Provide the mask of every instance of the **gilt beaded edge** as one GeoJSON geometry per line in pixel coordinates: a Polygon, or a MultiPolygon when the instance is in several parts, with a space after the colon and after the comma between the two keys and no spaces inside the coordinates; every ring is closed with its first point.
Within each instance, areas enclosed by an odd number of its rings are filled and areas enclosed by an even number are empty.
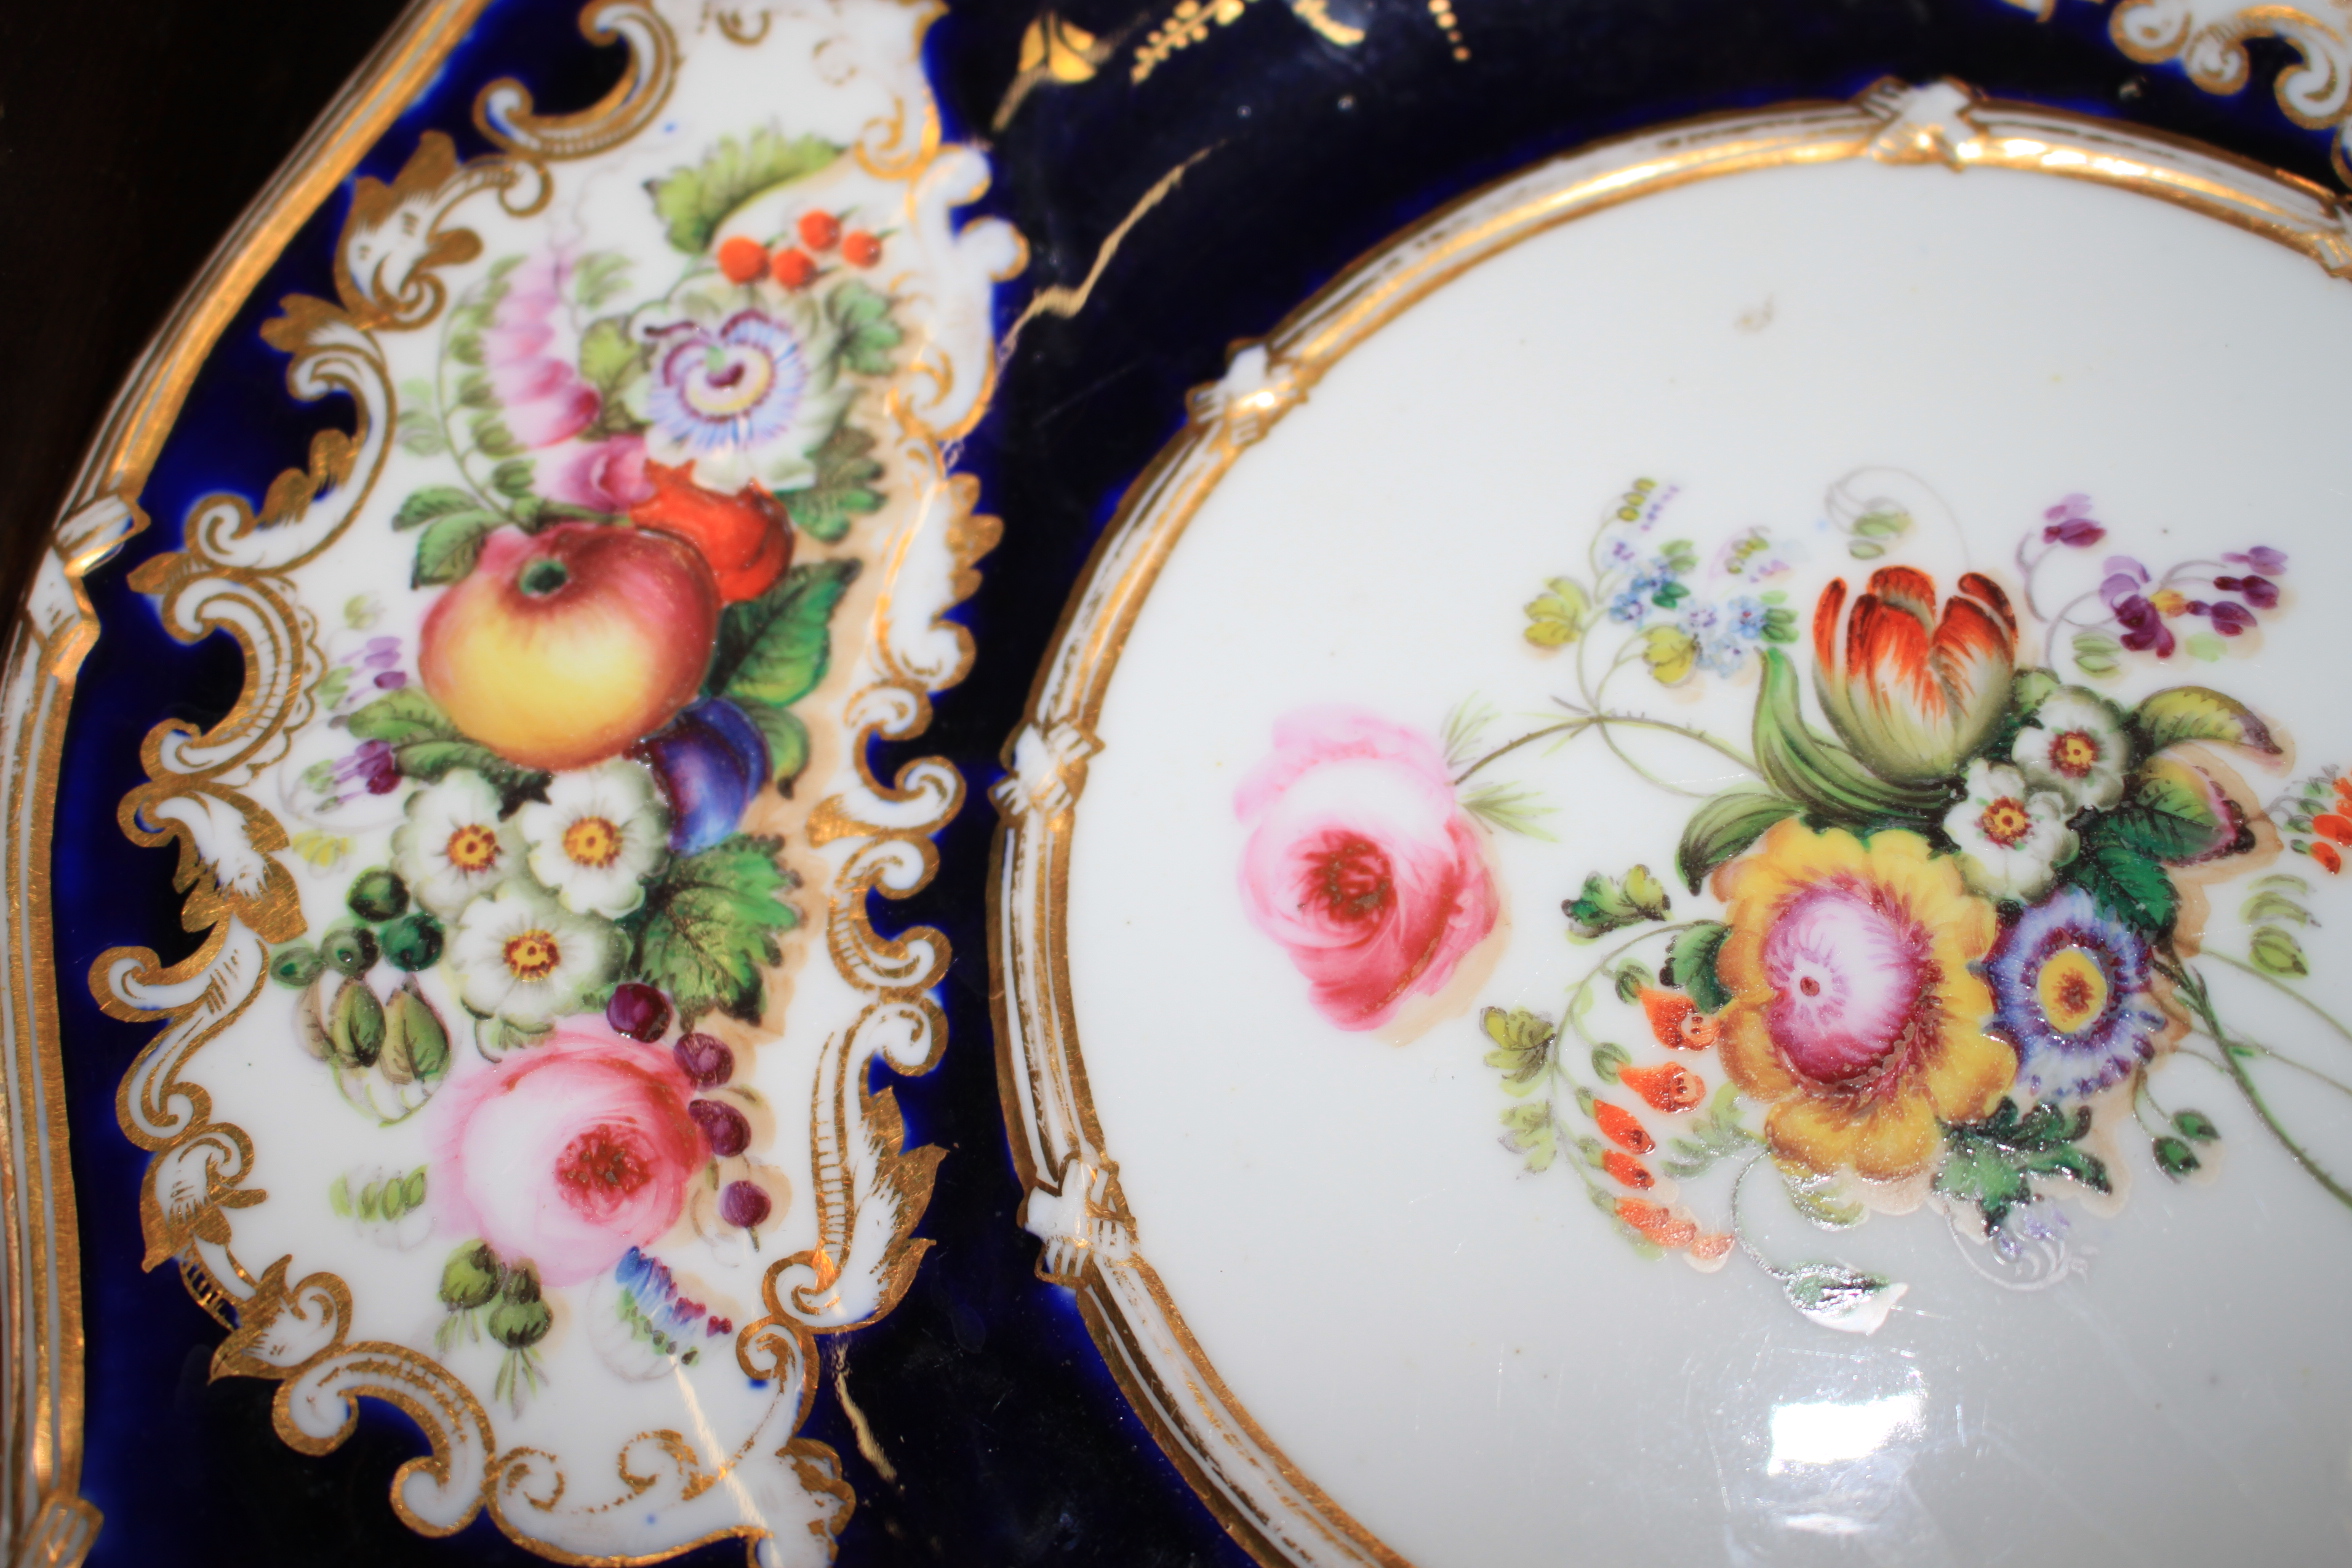
{"type": "MultiPolygon", "coordinates": [[[[590,43],[627,51],[620,82],[586,111],[544,115],[511,78],[483,89],[473,119],[494,152],[468,159],[427,131],[390,182],[360,178],[334,250],[334,300],[292,296],[262,329],[298,399],[346,398],[353,411],[257,501],[217,494],[191,508],[181,548],[143,563],[133,583],[183,643],[226,631],[243,653],[243,693],[216,725],[159,724],[119,822],[137,843],[175,846],[194,954],[170,967],[142,948],[106,952],[89,978],[109,1015],[162,1025],[118,1090],[122,1130],[150,1154],[140,1207],[149,1268],[171,1264],[230,1331],[213,1371],[277,1379],[277,1432],[307,1453],[342,1443],[364,1393],[409,1413],[432,1447],[394,1477],[393,1508],[415,1530],[445,1536],[486,1510],[510,1538],[561,1562],[649,1562],[732,1535],[761,1563],[824,1562],[854,1500],[829,1449],[796,1433],[813,1397],[816,1338],[887,1314],[913,1279],[937,1150],[905,1148],[894,1096],[867,1085],[871,1064],[921,1074],[939,1060],[944,935],[875,932],[866,901],[923,887],[964,785],[936,758],[873,777],[868,746],[921,734],[933,694],[969,671],[970,635],[948,619],[998,532],[942,449],[980,416],[992,383],[992,289],[1025,261],[1008,226],[955,218],[988,184],[985,160],[943,140],[919,54],[936,7],[875,2],[838,11],[595,0],[578,17],[590,43]]],[[[223,247],[115,405],[18,630],[10,678],[11,814],[31,821],[9,875],[30,974],[51,966],[44,877],[65,698],[96,625],[78,581],[145,524],[135,498],[198,367],[283,245],[465,37],[480,4],[416,7],[223,247]]],[[[48,1180],[10,1181],[11,1244],[58,1266],[12,1273],[12,1349],[54,1371],[10,1409],[31,1484],[9,1517],[14,1560],[79,1561],[99,1522],[75,1497],[80,1349],[53,995],[35,986],[11,1025],[10,1137],[37,1137],[48,1180]]]]}
{"type": "MultiPolygon", "coordinates": [[[[1402,1564],[1273,1444],[1211,1364],[1149,1261],[1091,1100],[1067,961],[1071,852],[1099,715],[1131,626],[1188,523],[1245,449],[1305,397],[1325,370],[1419,299],[1507,248],[1561,223],[1697,180],[1762,169],[1845,160],[2050,173],[2153,196],[2287,245],[2339,278],[2352,273],[2352,222],[2335,196],[2307,182],[2195,144],[2065,112],[1981,98],[1956,82],[1914,87],[1886,80],[1847,104],[1809,103],[1705,118],[1564,155],[1460,201],[1360,261],[1262,342],[1238,350],[1223,381],[1194,392],[1188,424],[1130,489],[1069,606],[992,796],[1000,816],[990,888],[999,1085],[1009,1137],[1027,1194],[1022,1222],[1040,1240],[1039,1277],[1074,1288],[1086,1325],[1130,1403],[1228,1533],[1265,1564],[1402,1564]]],[[[1886,1282],[1788,1273],[1790,1304],[1828,1327],[1864,1328],[1885,1309],[1886,1282]]],[[[2163,617],[2144,578],[2102,601],[2076,657],[2133,657],[2141,622],[2163,617]]],[[[1509,1088],[1524,1095],[1529,1059],[1551,1060],[1558,1026],[1489,1012],[1489,1033],[1509,1088]]],[[[2204,751],[2189,759],[2217,854],[2239,850],[2246,807],[2220,781],[2226,766],[2204,751]]],[[[1610,1220],[1638,1249],[1691,1252],[1701,1228],[1658,1204],[1627,1215],[1612,1202],[1610,1220]]],[[[1998,1152],[2076,1152],[2066,1127],[2010,1127],[1996,1116],[1979,1122],[1998,1152]]],[[[2218,693],[2200,733],[2225,747],[2263,746],[2261,722],[2218,693]]],[[[1531,604],[1527,640],[1538,643],[1604,612],[1589,596],[1574,606],[1531,604]]],[[[2053,509],[2042,551],[2076,548],[2096,523],[2074,497],[2053,509]]],[[[1346,1009],[1347,977],[1320,974],[1311,932],[1293,956],[1319,1000],[1346,1009]]],[[[1597,878],[1596,925],[1607,925],[1629,896],[1623,882],[1597,878]]],[[[1684,994],[1657,987],[1655,1011],[1671,1026],[1696,1013],[1684,994]]],[[[1378,735],[1333,740],[1349,756],[1390,756],[1378,735]]],[[[1462,947],[1443,932],[1424,948],[1450,973],[1462,947]]],[[[1406,976],[1405,994],[1444,987],[1435,962],[1406,976]]],[[[1283,920],[1253,905],[1250,918],[1279,941],[1283,920]]],[[[2194,1123],[2158,1152],[2193,1155],[2194,1123]]],[[[1474,918],[1476,897],[1455,897],[1447,908],[1474,918]]],[[[1721,1264],[1724,1247],[1703,1247],[1702,1267],[1721,1264]]],[[[2262,557],[2241,568],[2264,588],[2262,557]]],[[[1508,830],[1506,800],[1487,830],[1508,830]]],[[[1265,771],[1288,776],[1279,753],[1265,771]]]]}

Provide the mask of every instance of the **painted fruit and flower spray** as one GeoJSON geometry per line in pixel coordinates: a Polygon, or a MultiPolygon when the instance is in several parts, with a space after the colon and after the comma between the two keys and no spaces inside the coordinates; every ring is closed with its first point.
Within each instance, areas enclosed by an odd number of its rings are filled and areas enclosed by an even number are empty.
{"type": "Polygon", "coordinates": [[[1634,1249],[1712,1271],[1742,1253],[1814,1322],[1862,1333],[1879,1327],[1906,1287],[1845,1262],[1777,1256],[1758,1206],[1768,1186],[1803,1224],[1838,1232],[1879,1213],[1940,1209],[1974,1267],[2013,1286],[2048,1285],[2078,1268],[2059,1196],[2114,1207],[2135,1137],[2163,1177],[2186,1180],[2212,1169],[2221,1130],[2201,1109],[2161,1101],[2157,1066],[2200,1061],[2298,1166],[2349,1208],[2352,1194],[2300,1126],[2323,1068],[2230,1022],[2214,978],[2280,991],[2348,1043],[2352,1035],[2302,990],[2312,880],[2276,864],[2282,848],[2333,875],[2352,830],[2352,780],[2328,769],[2263,807],[2243,770],[2284,768],[2287,751],[2270,722],[2223,689],[2167,684],[2125,703],[2105,690],[2133,669],[2242,655],[2284,603],[2285,554],[2265,545],[2155,571],[2126,556],[2094,557],[2109,532],[2085,495],[2064,496],[2020,540],[2012,584],[1966,569],[1946,580],[1896,560],[1946,510],[1914,477],[1866,469],[1831,487],[1817,528],[1861,569],[1830,578],[1804,618],[1779,587],[1811,540],[1752,527],[1713,553],[1668,535],[1675,485],[1639,480],[1602,516],[1580,571],[1551,579],[1526,607],[1523,642],[1567,663],[1573,688],[1542,721],[1492,739],[1501,716],[1470,701],[1430,738],[1366,713],[1307,710],[1285,721],[1273,755],[1236,804],[1254,828],[1242,865],[1244,910],[1291,953],[1323,1014],[1340,1029],[1376,1028],[1407,998],[1432,994],[1494,924],[1493,835],[1549,840],[1545,794],[1528,772],[1590,736],[1650,787],[1690,796],[1658,759],[1680,746],[1746,777],[1699,799],[1667,855],[1678,889],[1644,863],[1571,876],[1565,935],[1601,952],[1573,975],[1561,1007],[1488,1006],[1478,1022],[1506,1095],[1501,1142],[1532,1172],[1565,1169],[1634,1249]],[[1743,740],[1611,700],[1615,682],[1642,675],[1685,699],[1708,680],[1753,684],[1752,729],[1743,740]],[[2214,896],[2235,883],[2243,953],[2206,940],[2214,896]],[[2095,586],[2043,608],[2070,561],[2094,566],[2095,586]],[[1804,654],[1823,731],[1805,710],[1804,654]]]}
{"type": "MultiPolygon", "coordinates": [[[[626,305],[640,258],[559,249],[495,261],[450,310],[434,379],[404,384],[399,442],[445,476],[410,492],[390,526],[415,541],[410,587],[427,596],[412,648],[379,630],[316,694],[355,749],[301,777],[319,823],[296,846],[323,871],[358,862],[327,928],[272,955],[272,976],[295,992],[297,1035],[353,1108],[381,1127],[421,1117],[431,1157],[415,1170],[338,1181],[333,1202],[366,1232],[406,1248],[435,1233],[455,1242],[439,1278],[440,1349],[490,1340],[500,1353],[494,1393],[517,1407],[542,1384],[542,1343],[576,1309],[607,1368],[637,1379],[692,1365],[734,1322],[693,1283],[692,1259],[748,1259],[791,1199],[790,1181],[760,1154],[778,1127],[747,1069],[772,1009],[766,981],[801,918],[776,821],[812,756],[802,705],[826,679],[835,614],[861,569],[850,531],[882,505],[874,438],[855,422],[864,391],[892,372],[901,332],[872,280],[892,236],[818,195],[841,147],[764,130],[651,184],[652,203],[683,263],[668,290],[626,305]],[[399,810],[374,865],[335,813],[372,798],[399,810]]],[[[349,611],[354,631],[375,631],[381,602],[369,595],[349,611]]]]}

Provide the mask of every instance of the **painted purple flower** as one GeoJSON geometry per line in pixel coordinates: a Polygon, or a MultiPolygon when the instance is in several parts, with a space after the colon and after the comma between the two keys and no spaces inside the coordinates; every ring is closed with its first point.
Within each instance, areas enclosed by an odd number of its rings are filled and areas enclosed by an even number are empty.
{"type": "Polygon", "coordinates": [[[2286,568],[2288,558],[2285,553],[2267,546],[2256,546],[2245,552],[2226,554],[2222,559],[2251,567],[2256,572],[2272,574],[2282,573],[2286,568]]]}
{"type": "Polygon", "coordinates": [[[2030,910],[2007,932],[1983,966],[1993,990],[1998,1028],[2019,1051],[2018,1084],[2045,1100],[2080,1098],[2112,1085],[2154,1054],[2157,1039],[2169,1023],[2149,992],[2151,969],[2146,943],[2127,926],[2102,916],[2089,892],[2069,886],[2030,910]]]}
{"type": "Polygon", "coordinates": [[[2111,609],[2126,630],[2120,640],[2123,647],[2136,651],[2152,651],[2160,658],[2169,657],[2175,649],[2175,639],[2155,604],[2143,596],[2135,593],[2116,601],[2111,601],[2111,609]]]}
{"type": "Polygon", "coordinates": [[[2215,587],[2224,591],[2240,593],[2254,608],[2262,610],[2274,609],[2279,604],[2280,592],[2276,584],[2266,577],[2251,574],[2243,576],[2224,576],[2213,579],[2215,587]]]}
{"type": "Polygon", "coordinates": [[[2222,635],[2232,637],[2241,635],[2255,625],[2255,616],[2242,605],[2232,600],[2220,600],[2210,605],[2210,617],[2216,631],[2222,635]]]}
{"type": "Polygon", "coordinates": [[[2088,548],[2102,541],[2106,535],[2105,527],[2089,516],[2091,503],[2087,495],[2073,492],[2045,511],[2046,526],[2043,531],[2043,542],[2077,548],[2088,548]]]}
{"type": "Polygon", "coordinates": [[[337,785],[360,781],[370,795],[388,794],[398,788],[402,776],[392,746],[380,740],[371,740],[364,743],[350,756],[335,764],[331,772],[332,782],[337,785]]]}
{"type": "Polygon", "coordinates": [[[664,332],[648,401],[648,413],[663,434],[694,454],[752,448],[784,432],[791,424],[807,384],[809,369],[799,338],[787,324],[760,311],[744,309],[715,330],[684,324],[664,332]]]}

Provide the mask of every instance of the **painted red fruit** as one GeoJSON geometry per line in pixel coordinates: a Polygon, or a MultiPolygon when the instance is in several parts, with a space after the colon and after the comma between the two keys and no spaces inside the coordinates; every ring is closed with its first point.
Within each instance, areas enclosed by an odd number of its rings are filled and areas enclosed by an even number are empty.
{"type": "Polygon", "coordinates": [[[841,254],[851,265],[861,268],[870,268],[880,261],[882,247],[879,239],[869,232],[860,230],[849,233],[841,240],[841,254]]]}
{"type": "Polygon", "coordinates": [[[716,260],[721,273],[732,282],[743,285],[753,282],[769,269],[770,263],[767,249],[755,240],[736,235],[724,241],[717,250],[716,260]]]}
{"type": "Polygon", "coordinates": [[[815,260],[803,250],[793,248],[776,253],[769,263],[769,271],[778,284],[788,289],[796,290],[804,288],[816,278],[818,269],[815,260]]]}
{"type": "Polygon", "coordinates": [[[666,997],[655,987],[639,982],[624,982],[616,987],[605,1009],[607,1023],[619,1033],[647,1043],[658,1041],[668,1029],[671,1018],[671,1007],[666,997]]]}
{"type": "Polygon", "coordinates": [[[630,519],[639,526],[684,540],[695,548],[712,569],[722,602],[733,603],[759,597],[783,575],[793,557],[793,533],[785,506],[756,481],[731,494],[710,490],[694,482],[692,461],[676,467],[649,461],[644,469],[654,495],[630,509],[630,519]]]}
{"type": "Polygon", "coordinates": [[[563,523],[533,535],[503,527],[488,536],[474,570],[442,594],[427,612],[419,638],[419,672],[425,689],[462,733],[516,764],[552,772],[581,768],[614,756],[668,724],[696,695],[712,655],[722,601],[711,568],[691,544],[658,532],[589,523],[563,523]]]}
{"type": "Polygon", "coordinates": [[[764,1190],[752,1182],[739,1180],[729,1183],[720,1196],[720,1215],[726,1223],[748,1229],[765,1222],[772,1210],[772,1201],[764,1190]]]}
{"type": "Polygon", "coordinates": [[[813,210],[802,215],[798,222],[798,232],[803,244],[813,251],[823,251],[831,248],[840,240],[842,231],[839,220],[831,213],[821,210],[813,210]]]}

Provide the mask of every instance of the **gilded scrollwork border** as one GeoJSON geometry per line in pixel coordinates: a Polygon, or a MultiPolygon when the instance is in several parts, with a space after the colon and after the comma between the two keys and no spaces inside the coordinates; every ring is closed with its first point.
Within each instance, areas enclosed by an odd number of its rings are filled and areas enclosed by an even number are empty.
{"type": "MultiPolygon", "coordinates": [[[[278,1432],[303,1452],[329,1451],[349,1434],[361,1393],[394,1403],[419,1421],[432,1448],[394,1477],[394,1510],[422,1534],[449,1534],[486,1509],[509,1536],[556,1561],[593,1562],[510,1522],[509,1507],[545,1511],[564,1483],[537,1454],[498,1451],[490,1417],[463,1382],[405,1346],[349,1342],[350,1291],[332,1274],[288,1279],[288,1259],[251,1272],[234,1255],[229,1213],[267,1196],[243,1185],[253,1152],[243,1129],[213,1121],[205,1089],[180,1071],[253,1000],[268,947],[302,929],[280,825],[244,792],[305,718],[320,659],[315,628],[286,573],[326,549],[368,500],[392,421],[393,400],[374,334],[424,326],[447,302],[437,269],[473,260],[481,242],[450,214],[478,194],[526,217],[551,195],[550,164],[616,147],[656,117],[676,75],[678,43],[648,0],[588,0],[579,23],[591,43],[627,45],[630,64],[608,98],[580,114],[541,116],[511,79],[489,84],[473,106],[495,153],[461,162],[448,138],[429,131],[393,181],[357,180],[334,258],[335,301],[292,298],[263,334],[291,359],[287,389],[305,402],[342,391],[359,411],[353,429],[314,436],[307,465],[280,475],[258,505],[220,495],[191,510],[183,548],[143,563],[134,579],[181,641],[225,631],[240,645],[247,674],[239,702],[211,729],[159,724],[141,749],[148,782],[121,803],[120,824],[136,842],[178,845],[184,924],[204,937],[188,960],[168,967],[140,948],[103,954],[89,978],[108,1014],[162,1025],[118,1088],[118,1121],[151,1156],[141,1203],[147,1267],[176,1262],[193,1295],[229,1329],[213,1373],[275,1378],[278,1432]]],[[[9,1467],[0,1504],[0,1562],[68,1568],[87,1553],[100,1518],[78,1494],[84,1347],[57,1021],[48,867],[62,730],[76,672],[99,627],[80,581],[147,523],[136,500],[198,368],[278,255],[463,39],[488,0],[417,0],[209,262],[119,395],[84,462],[11,642],[6,689],[6,933],[25,984],[0,1020],[7,1273],[9,1467]]],[[[865,1005],[827,1044],[815,1089],[817,1246],[768,1270],[763,1315],[735,1340],[745,1375],[777,1379],[789,1432],[804,1421],[815,1390],[815,1336],[873,1322],[902,1296],[927,1245],[910,1233],[927,1203],[939,1150],[906,1148],[894,1096],[865,1081],[876,1056],[903,1074],[928,1071],[944,1046],[944,1018],[930,996],[951,956],[944,934],[921,927],[884,939],[872,929],[867,895],[907,896],[935,872],[934,834],[961,808],[962,776],[935,758],[909,763],[885,786],[862,761],[873,739],[910,739],[928,727],[930,695],[968,674],[974,649],[946,612],[971,592],[1000,525],[976,510],[977,482],[948,472],[948,444],[980,415],[988,386],[954,397],[954,359],[930,337],[888,407],[891,452],[918,495],[889,560],[846,714],[855,778],[810,814],[808,840],[834,860],[823,947],[865,1005]],[[932,579],[891,599],[914,537],[929,534],[932,579]]],[[[942,143],[936,112],[910,115],[903,100],[855,149],[867,169],[906,185],[906,223],[946,229],[946,212],[986,188],[986,162],[942,143]]],[[[673,1434],[645,1433],[622,1453],[622,1479],[691,1501],[723,1478],[673,1434]]],[[[829,1448],[795,1436],[780,1451],[816,1498],[828,1540],[854,1502],[829,1448]]],[[[734,1523],[661,1553],[762,1531],[734,1523]]],[[[1016,235],[996,278],[1024,259],[1016,235]]],[[[916,8],[916,39],[938,9],[916,8]]]]}
{"type": "Polygon", "coordinates": [[[2336,277],[2352,277],[2352,215],[2340,199],[2308,182],[2181,139],[2018,103],[1987,101],[1952,81],[1914,88],[1888,79],[1849,103],[1802,103],[1700,119],[1569,153],[1464,198],[1358,262],[1262,340],[1237,352],[1224,379],[1192,394],[1188,422],[1125,495],[1063,617],[992,796],[1000,814],[990,874],[992,992],[1002,1110],[1026,1197],[1022,1222],[1041,1242],[1039,1277],[1074,1289],[1087,1328],[1133,1408],[1228,1532],[1268,1568],[1409,1568],[1294,1466],[1220,1377],[1146,1257],[1089,1092],[1067,961],[1070,856],[1101,708],[1131,626],[1186,526],[1235,461],[1351,350],[1426,295],[1498,253],[1562,223],[1693,182],[1747,171],[1850,160],[2031,171],[2121,188],[2174,203],[2296,249],[2336,277]]]}

